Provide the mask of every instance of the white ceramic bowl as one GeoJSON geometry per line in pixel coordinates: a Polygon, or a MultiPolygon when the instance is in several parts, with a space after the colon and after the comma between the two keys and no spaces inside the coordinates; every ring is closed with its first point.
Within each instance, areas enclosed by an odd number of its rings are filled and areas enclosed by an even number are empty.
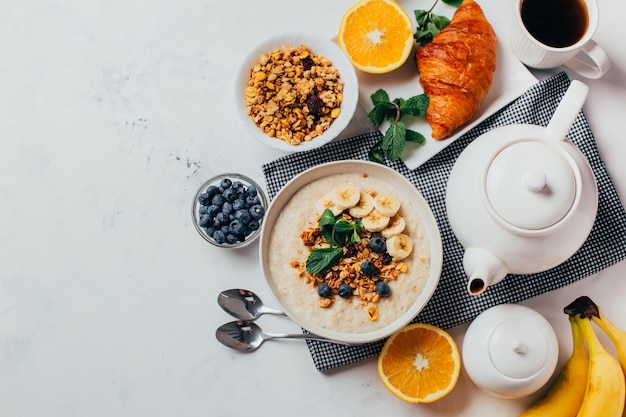
{"type": "MultiPolygon", "coordinates": [[[[412,321],[430,299],[439,282],[443,258],[441,237],[436,220],[428,204],[419,191],[404,177],[392,169],[380,164],[364,161],[339,161],[316,166],[296,176],[282,188],[270,204],[262,227],[260,241],[260,260],[265,279],[277,302],[286,314],[305,329],[320,336],[355,344],[367,343],[385,338],[399,330],[412,321]],[[307,318],[285,300],[271,274],[269,264],[269,248],[271,235],[275,222],[294,193],[309,183],[328,176],[347,173],[368,176],[392,185],[399,195],[410,202],[422,222],[430,244],[431,259],[430,270],[422,291],[406,311],[400,313],[396,319],[384,327],[371,331],[351,333],[331,330],[307,318]]],[[[311,297],[319,297],[312,288],[311,297]]]]}
{"type": "Polygon", "coordinates": [[[358,101],[358,80],[354,67],[340,47],[331,40],[320,35],[301,32],[292,32],[273,36],[262,41],[251,49],[244,57],[236,74],[234,90],[235,107],[241,122],[253,137],[255,139],[271,147],[290,152],[304,151],[320,147],[336,138],[348,125],[354,114],[358,101]],[[291,145],[280,139],[265,134],[246,113],[245,106],[245,89],[248,85],[250,70],[258,61],[260,54],[268,53],[285,46],[298,47],[302,45],[308,46],[313,53],[330,59],[334,67],[338,69],[341,78],[344,82],[343,98],[340,114],[323,134],[309,141],[296,145],[291,145]]]}

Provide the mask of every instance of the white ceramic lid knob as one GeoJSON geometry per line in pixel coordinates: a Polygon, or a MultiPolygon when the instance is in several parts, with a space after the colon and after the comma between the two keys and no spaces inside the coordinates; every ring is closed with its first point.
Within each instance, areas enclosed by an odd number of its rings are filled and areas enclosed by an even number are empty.
{"type": "Polygon", "coordinates": [[[498,371],[511,378],[520,379],[531,377],[541,371],[548,361],[548,359],[552,353],[548,341],[543,333],[539,328],[538,324],[531,320],[525,319],[511,319],[500,324],[494,329],[489,342],[489,353],[493,364],[498,371]]]}
{"type": "Polygon", "coordinates": [[[542,171],[538,169],[530,169],[524,176],[523,180],[526,187],[529,191],[534,192],[539,192],[545,188],[547,184],[547,179],[546,174],[542,171]]]}
{"type": "Polygon", "coordinates": [[[486,172],[484,182],[486,198],[495,216],[505,223],[520,229],[532,231],[540,231],[556,224],[566,216],[573,207],[577,193],[577,166],[565,151],[545,141],[527,140],[514,143],[501,150],[492,160],[486,172]]]}

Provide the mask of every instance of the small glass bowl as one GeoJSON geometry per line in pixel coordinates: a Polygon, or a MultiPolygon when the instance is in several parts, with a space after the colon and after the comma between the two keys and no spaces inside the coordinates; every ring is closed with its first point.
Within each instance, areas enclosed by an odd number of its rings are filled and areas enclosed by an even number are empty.
{"type": "Polygon", "coordinates": [[[239,248],[244,247],[250,244],[260,235],[262,223],[264,219],[265,214],[258,220],[259,226],[256,230],[252,230],[244,239],[233,243],[219,243],[211,236],[207,233],[207,229],[199,225],[202,214],[199,212],[202,206],[199,200],[200,196],[212,185],[219,186],[223,179],[230,179],[233,183],[239,181],[246,189],[250,186],[256,187],[258,199],[266,213],[268,206],[268,201],[265,192],[255,181],[248,177],[240,174],[232,173],[225,173],[214,177],[208,180],[203,184],[199,188],[195,194],[192,204],[192,217],[194,225],[200,236],[213,245],[222,248],[239,248]]]}

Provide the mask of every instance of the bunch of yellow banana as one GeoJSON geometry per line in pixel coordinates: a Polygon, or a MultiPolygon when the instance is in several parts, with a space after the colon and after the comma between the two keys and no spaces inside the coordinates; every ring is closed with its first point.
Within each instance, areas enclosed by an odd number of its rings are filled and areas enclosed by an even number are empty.
{"type": "Polygon", "coordinates": [[[321,198],[317,207],[319,214],[325,209],[330,209],[336,217],[346,210],[352,217],[361,219],[364,228],[369,231],[379,233],[387,239],[387,252],[397,261],[404,259],[413,251],[413,240],[407,235],[401,232],[405,231],[406,223],[403,217],[398,213],[400,209],[400,201],[391,194],[374,192],[370,190],[363,190],[352,184],[347,182],[337,186],[321,198]]]}
{"type": "Polygon", "coordinates": [[[569,316],[574,344],[572,354],[555,382],[546,395],[519,417],[551,416],[572,417],[623,417],[626,395],[626,332],[618,328],[599,312],[599,307],[587,296],[577,299],[564,309],[569,316]],[[619,361],[605,349],[597,337],[591,323],[593,321],[606,332],[615,345],[619,361]]]}
{"type": "Polygon", "coordinates": [[[574,317],[570,317],[570,322],[573,340],[573,349],[572,354],[565,365],[554,384],[550,389],[547,394],[532,406],[524,413],[519,417],[552,416],[575,417],[583,401],[586,387],[589,363],[589,358],[585,346],[585,339],[577,321],[574,317]]]}

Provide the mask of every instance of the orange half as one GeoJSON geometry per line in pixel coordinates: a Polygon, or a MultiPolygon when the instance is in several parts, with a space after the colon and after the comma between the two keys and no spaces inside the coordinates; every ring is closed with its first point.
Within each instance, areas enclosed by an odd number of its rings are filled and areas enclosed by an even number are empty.
{"type": "Polygon", "coordinates": [[[386,73],[398,68],[408,59],[414,44],[412,20],[405,10],[393,0],[360,0],[348,9],[344,14],[341,21],[338,36],[339,45],[344,50],[355,67],[362,71],[370,73],[386,73]]]}
{"type": "Polygon", "coordinates": [[[461,363],[458,347],[450,335],[445,331],[435,326],[421,323],[416,323],[407,326],[390,337],[386,342],[378,358],[378,372],[382,382],[393,394],[408,402],[415,403],[430,403],[447,395],[455,386],[459,378],[461,363]]]}

